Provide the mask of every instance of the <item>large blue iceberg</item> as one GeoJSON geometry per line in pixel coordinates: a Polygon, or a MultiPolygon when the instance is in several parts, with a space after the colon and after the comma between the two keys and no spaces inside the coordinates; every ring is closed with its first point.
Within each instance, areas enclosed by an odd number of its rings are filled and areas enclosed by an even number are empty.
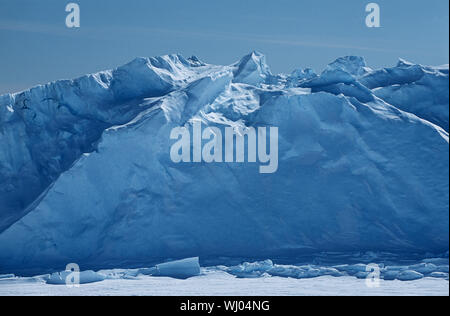
{"type": "Polygon", "coordinates": [[[23,92],[0,96],[0,272],[59,270],[72,261],[84,269],[161,262],[167,259],[188,257],[213,258],[292,259],[308,253],[370,251],[401,253],[444,253],[449,249],[449,66],[431,67],[413,64],[402,60],[395,67],[372,71],[361,57],[343,57],[331,63],[320,75],[309,69],[297,69],[289,75],[273,75],[262,54],[254,52],[231,66],[208,65],[195,57],[186,59],[179,55],[137,59],[117,69],[39,86],[23,92]],[[275,125],[279,130],[279,160],[277,173],[259,174],[259,165],[252,163],[175,163],[170,159],[171,131],[176,126],[189,126],[200,120],[204,126],[244,128],[275,125]]]}

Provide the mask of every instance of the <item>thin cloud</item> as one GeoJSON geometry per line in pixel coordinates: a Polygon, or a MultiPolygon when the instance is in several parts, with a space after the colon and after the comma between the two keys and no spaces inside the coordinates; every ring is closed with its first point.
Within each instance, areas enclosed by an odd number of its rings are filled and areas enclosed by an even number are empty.
{"type": "Polygon", "coordinates": [[[323,40],[320,42],[290,38],[270,37],[258,34],[248,34],[242,33],[238,35],[233,33],[186,30],[180,30],[164,28],[142,27],[117,26],[99,27],[87,27],[83,26],[78,29],[76,33],[64,27],[42,24],[26,22],[6,21],[0,21],[0,30],[5,31],[13,31],[46,34],[60,36],[77,36],[92,39],[108,39],[112,40],[117,39],[117,33],[134,34],[139,33],[145,35],[158,33],[175,36],[180,36],[212,40],[237,40],[241,41],[290,46],[317,48],[344,49],[349,49],[380,52],[385,52],[404,53],[404,51],[375,47],[353,45],[342,43],[335,43],[323,40]]]}
{"type": "Polygon", "coordinates": [[[152,33],[150,32],[157,33],[170,34],[174,35],[217,40],[238,40],[242,41],[284,45],[291,46],[326,48],[346,49],[350,49],[370,51],[387,52],[404,53],[405,51],[374,47],[353,45],[328,42],[318,42],[293,39],[274,38],[255,34],[241,33],[239,36],[233,33],[219,32],[212,32],[185,30],[178,30],[162,28],[136,27],[114,27],[106,29],[110,31],[115,30],[134,33],[139,32],[145,34],[152,33]]]}

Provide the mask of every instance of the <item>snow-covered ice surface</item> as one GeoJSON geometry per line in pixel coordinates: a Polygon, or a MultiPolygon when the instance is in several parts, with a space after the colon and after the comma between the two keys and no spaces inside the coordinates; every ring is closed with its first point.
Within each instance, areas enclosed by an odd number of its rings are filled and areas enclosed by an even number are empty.
{"type": "Polygon", "coordinates": [[[199,268],[199,258],[189,258],[156,265],[155,267],[134,269],[109,269],[97,271],[81,271],[76,278],[71,270],[33,277],[17,277],[13,275],[0,275],[0,295],[155,295],[179,295],[183,296],[212,295],[248,296],[307,295],[427,295],[440,296],[449,295],[449,258],[439,258],[425,259],[418,263],[406,265],[376,264],[376,270],[366,264],[319,265],[315,264],[293,265],[275,264],[270,260],[255,262],[247,262],[234,266],[218,266],[199,268]],[[373,287],[375,278],[378,283],[373,287]],[[376,275],[368,275],[375,271],[376,275]],[[75,283],[79,285],[74,288],[75,283]]]}
{"type": "Polygon", "coordinates": [[[275,277],[269,277],[238,279],[231,275],[219,270],[205,269],[200,276],[184,280],[162,277],[141,276],[134,279],[109,279],[98,283],[88,284],[83,284],[78,288],[70,288],[63,286],[45,284],[42,280],[18,280],[0,281],[0,296],[9,295],[31,295],[36,296],[47,295],[56,296],[60,295],[69,296],[113,295],[118,296],[221,296],[294,296],[305,295],[309,296],[324,295],[349,296],[384,296],[404,296],[408,295],[425,296],[449,296],[449,283],[446,279],[426,278],[420,280],[407,282],[399,281],[380,281],[380,286],[375,288],[367,288],[366,281],[352,277],[338,277],[326,276],[310,279],[299,279],[275,277]]]}
{"type": "MultiPolygon", "coordinates": [[[[329,252],[387,252],[406,256],[429,257],[425,253],[440,254],[449,250],[449,116],[448,65],[436,67],[417,65],[401,60],[395,67],[378,70],[369,69],[362,57],[342,57],[332,63],[319,75],[308,69],[297,69],[289,75],[273,75],[262,54],[255,52],[228,66],[209,65],[196,58],[186,59],[179,55],[137,59],[119,68],[70,80],[57,81],[22,92],[0,96],[0,274],[34,275],[57,272],[73,261],[87,270],[154,265],[172,258],[196,257],[225,264],[231,269],[237,258],[284,260],[285,264],[295,264],[302,255],[329,252]],[[174,163],[170,158],[170,131],[177,126],[190,127],[195,120],[220,129],[230,126],[238,130],[248,127],[275,126],[279,128],[279,165],[276,174],[259,174],[259,163],[174,163]]],[[[386,272],[388,278],[414,279],[429,274],[412,269],[386,272]]],[[[448,284],[433,267],[434,279],[422,278],[410,284],[448,284]]],[[[316,273],[312,270],[293,269],[298,275],[316,273]]],[[[99,286],[120,280],[106,280],[89,286],[99,286]]],[[[161,282],[152,278],[140,282],[161,282]]],[[[203,280],[209,277],[201,276],[192,280],[203,280]]],[[[279,280],[277,275],[268,280],[279,280]]]]}

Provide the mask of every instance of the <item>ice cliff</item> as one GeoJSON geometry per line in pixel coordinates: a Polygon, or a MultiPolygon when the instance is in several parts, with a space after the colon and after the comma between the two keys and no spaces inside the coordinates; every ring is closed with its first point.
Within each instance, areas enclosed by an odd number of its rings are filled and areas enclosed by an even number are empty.
{"type": "Polygon", "coordinates": [[[79,263],[84,269],[197,256],[201,258],[240,257],[259,259],[283,257],[294,258],[298,255],[317,252],[382,251],[409,253],[444,252],[448,250],[449,224],[449,83],[448,66],[432,67],[412,64],[402,60],[394,67],[373,71],[360,56],[339,58],[318,75],[309,69],[297,69],[289,75],[273,75],[262,54],[254,52],[228,67],[207,64],[194,57],[186,59],[179,55],[137,59],[119,68],[71,80],[57,81],[19,93],[0,96],[0,272],[52,269],[59,270],[70,262],[79,263]],[[279,168],[275,174],[259,174],[257,165],[249,163],[174,163],[170,158],[170,132],[174,127],[191,125],[194,120],[201,120],[204,126],[225,127],[275,126],[279,128],[279,168]]]}

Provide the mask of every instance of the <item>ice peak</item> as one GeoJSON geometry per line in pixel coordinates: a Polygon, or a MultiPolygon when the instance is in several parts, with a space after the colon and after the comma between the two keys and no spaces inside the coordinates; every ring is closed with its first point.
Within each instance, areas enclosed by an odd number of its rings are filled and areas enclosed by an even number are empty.
{"type": "Polygon", "coordinates": [[[268,67],[266,63],[266,59],[265,55],[257,51],[252,51],[252,52],[246,55],[240,60],[238,64],[239,66],[243,65],[247,65],[250,63],[257,64],[266,67],[268,67]]]}
{"type": "Polygon", "coordinates": [[[397,67],[409,67],[414,65],[413,63],[406,60],[402,58],[399,58],[397,65],[397,67]]]}
{"type": "Polygon", "coordinates": [[[267,65],[265,56],[261,52],[254,51],[249,54],[245,56],[237,63],[235,65],[236,68],[234,72],[235,82],[245,83],[253,85],[259,85],[259,84],[267,81],[272,75],[269,66],[267,65]]]}
{"type": "Polygon", "coordinates": [[[341,70],[353,75],[357,76],[361,76],[369,72],[371,68],[368,68],[365,60],[363,57],[355,56],[345,56],[337,59],[333,62],[328,65],[326,70],[341,70]]]}
{"type": "Polygon", "coordinates": [[[196,67],[205,66],[206,64],[200,60],[197,56],[193,55],[192,56],[187,59],[187,60],[190,64],[192,67],[196,67]]]}

